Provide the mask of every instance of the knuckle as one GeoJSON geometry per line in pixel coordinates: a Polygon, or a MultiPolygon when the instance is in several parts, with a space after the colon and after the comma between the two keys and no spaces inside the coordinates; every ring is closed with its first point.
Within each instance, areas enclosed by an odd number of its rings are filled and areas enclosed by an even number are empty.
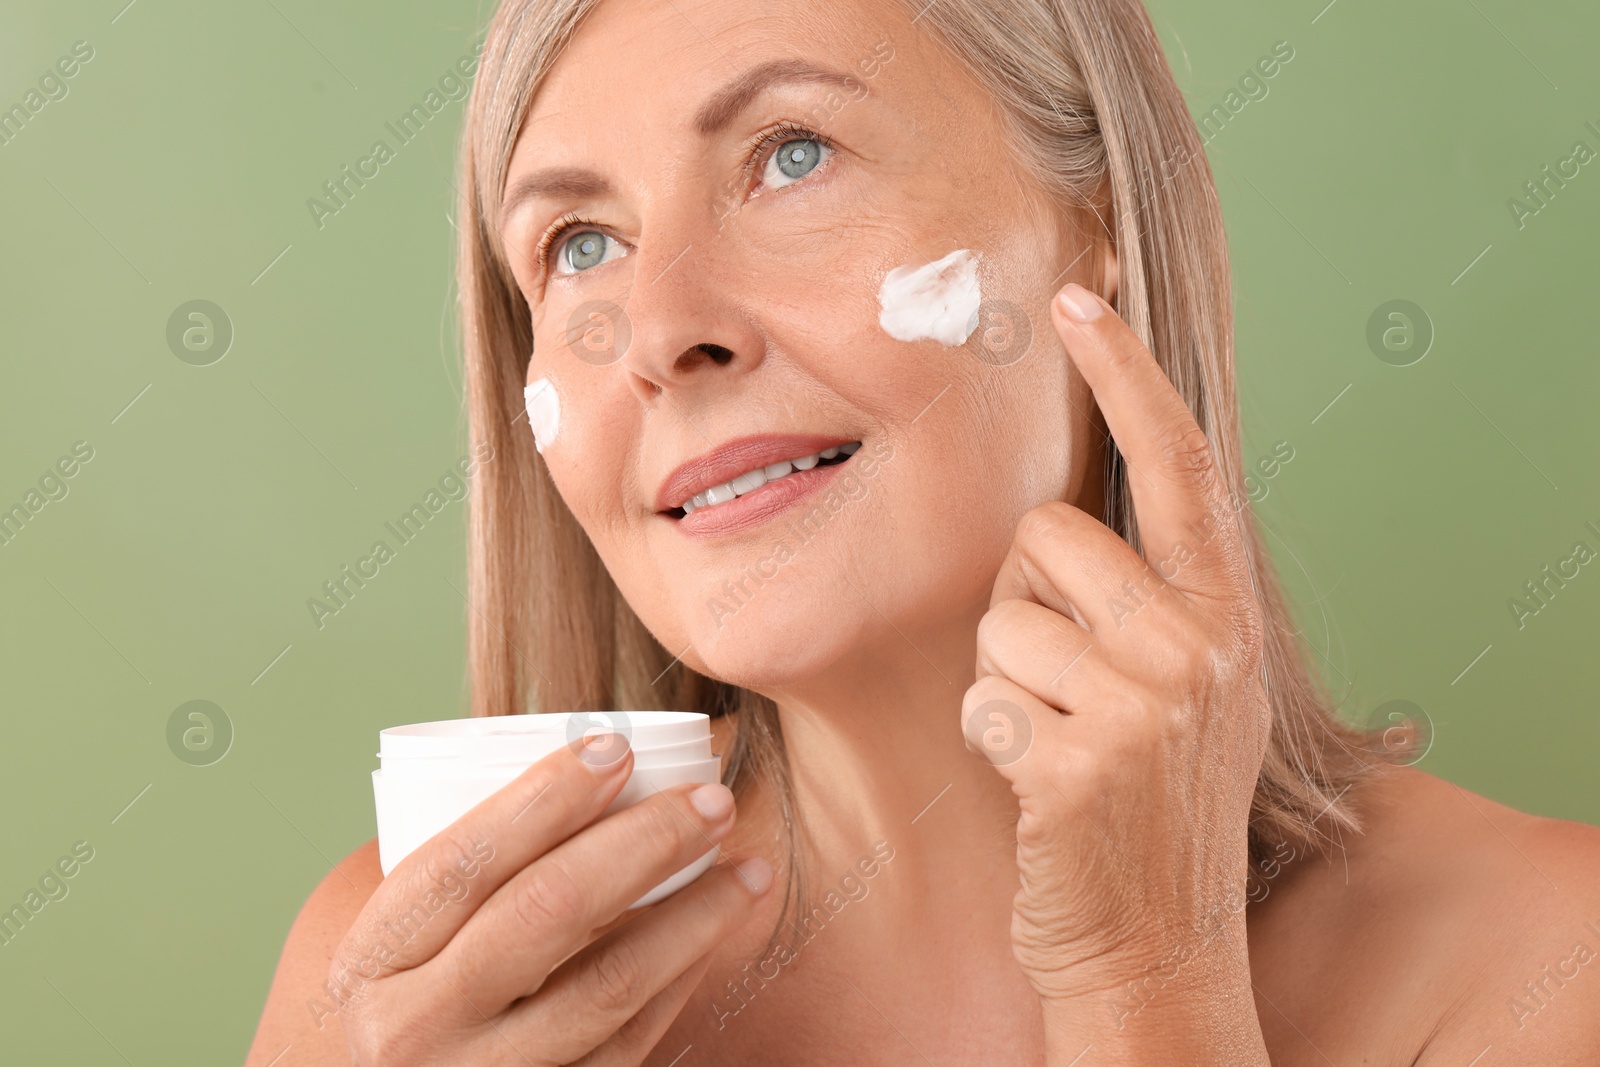
{"type": "Polygon", "coordinates": [[[637,841],[636,855],[652,858],[675,850],[683,838],[683,816],[678,815],[672,808],[672,800],[659,795],[628,810],[630,836],[637,841]]]}
{"type": "Polygon", "coordinates": [[[547,857],[529,869],[525,877],[520,879],[513,898],[515,914],[524,927],[534,930],[564,930],[576,928],[584,923],[586,895],[581,885],[560,860],[547,857]]]}
{"type": "MultiPolygon", "coordinates": [[[[1063,780],[1077,782],[1080,788],[1074,791],[1081,795],[1093,795],[1103,790],[1106,778],[1115,777],[1117,762],[1114,755],[1098,748],[1081,747],[1070,754],[1071,777],[1063,780]]],[[[1067,813],[1073,813],[1065,793],[1051,799],[1067,813]]]]}
{"type": "Polygon", "coordinates": [[[655,1013],[650,1007],[646,1008],[630,1016],[619,1025],[609,1044],[618,1049],[630,1049],[645,1045],[651,1035],[656,1022],[655,1013]]]}
{"type": "Polygon", "coordinates": [[[1190,620],[1185,619],[1180,624],[1169,629],[1164,636],[1164,647],[1163,656],[1171,678],[1188,687],[1208,674],[1212,667],[1213,650],[1211,644],[1190,620]]]}
{"type": "Polygon", "coordinates": [[[1254,665],[1264,658],[1266,630],[1262,607],[1252,598],[1242,598],[1235,611],[1231,624],[1231,629],[1247,663],[1254,665]]]}
{"type": "Polygon", "coordinates": [[[418,888],[440,886],[457,877],[457,872],[468,868],[472,863],[473,850],[470,845],[456,833],[445,831],[425,848],[422,859],[413,876],[414,883],[418,888]]]}
{"type": "Polygon", "coordinates": [[[401,1054],[403,1048],[412,1043],[406,1017],[395,1017],[390,1013],[366,1010],[364,1002],[358,999],[338,1006],[338,1018],[350,1047],[356,1052],[360,1063],[393,1063],[405,1062],[401,1054]]]}
{"type": "Polygon", "coordinates": [[[995,604],[981,617],[978,628],[977,641],[980,649],[1002,649],[1014,635],[1023,610],[1023,602],[1017,599],[1006,599],[995,604]]]}
{"type": "Polygon", "coordinates": [[[1132,695],[1133,722],[1120,734],[1130,745],[1141,752],[1153,744],[1165,738],[1171,730],[1181,726],[1182,719],[1174,714],[1170,704],[1153,691],[1142,686],[1132,695]]]}
{"type": "Polygon", "coordinates": [[[352,1045],[361,1052],[361,1063],[381,1064],[404,1063],[414,1042],[408,1028],[403,1021],[391,1020],[381,1020],[364,1017],[346,1025],[347,1038],[352,1045]]]}
{"type": "Polygon", "coordinates": [[[593,962],[593,1005],[605,1014],[630,1014],[644,987],[646,969],[637,949],[626,939],[620,939],[601,952],[593,962]]]}
{"type": "Polygon", "coordinates": [[[355,1064],[366,1065],[410,1064],[430,1061],[438,1043],[438,1033],[442,1012],[438,997],[419,1000],[393,996],[380,982],[369,982],[355,975],[330,973],[330,980],[318,997],[318,1029],[330,1021],[319,1013],[328,1012],[335,1016],[355,1064]]]}
{"type": "Polygon", "coordinates": [[[1170,443],[1166,451],[1166,462],[1173,473],[1199,480],[1210,480],[1216,473],[1215,458],[1208,437],[1186,410],[1182,421],[1168,433],[1170,443]]]}
{"type": "Polygon", "coordinates": [[[1227,623],[1220,623],[1208,617],[1197,616],[1188,618],[1169,644],[1177,675],[1186,682],[1189,688],[1210,686],[1215,680],[1226,677],[1236,669],[1237,638],[1227,623]]]}
{"type": "Polygon", "coordinates": [[[1153,743],[1166,750],[1183,744],[1194,734],[1197,722],[1193,709],[1188,704],[1178,703],[1155,711],[1149,720],[1147,735],[1153,743]]]}
{"type": "Polygon", "coordinates": [[[505,788],[505,795],[514,796],[513,810],[523,818],[535,815],[543,805],[533,803],[548,792],[553,800],[564,804],[571,803],[568,787],[577,776],[579,769],[577,762],[566,757],[570,746],[564,745],[534,763],[505,788]]]}
{"type": "Polygon", "coordinates": [[[1266,611],[1254,595],[1243,594],[1235,598],[1230,627],[1245,651],[1253,657],[1259,657],[1267,639],[1267,622],[1266,611]]]}
{"type": "Polygon", "coordinates": [[[342,974],[348,972],[350,965],[350,960],[354,952],[351,943],[353,932],[346,934],[344,939],[339,943],[331,957],[326,977],[327,981],[331,984],[342,974]]]}
{"type": "Polygon", "coordinates": [[[1225,656],[1225,651],[1219,643],[1191,631],[1180,643],[1178,655],[1183,675],[1190,679],[1202,679],[1216,676],[1225,656]]]}
{"type": "Polygon", "coordinates": [[[689,971],[675,979],[617,1026],[607,1046],[623,1057],[627,1063],[640,1063],[642,1057],[662,1039],[661,1032],[680,1010],[679,1006],[684,996],[682,989],[685,984],[695,985],[695,965],[691,965],[689,971]]]}
{"type": "Polygon", "coordinates": [[[372,1035],[373,1045],[370,1062],[376,1065],[385,1065],[423,1062],[425,1057],[431,1057],[439,1041],[428,1022],[415,1018],[409,1018],[401,1022],[387,1021],[375,1022],[367,1028],[372,1035]]]}
{"type": "Polygon", "coordinates": [[[373,1020],[361,1013],[346,1011],[340,1017],[346,1039],[358,1064],[386,1062],[384,1028],[373,1020]]]}
{"type": "Polygon", "coordinates": [[[373,953],[363,950],[360,945],[348,938],[331,961],[324,984],[324,990],[332,1002],[339,1008],[355,1003],[364,998],[381,975],[381,971],[374,965],[373,953]]]}
{"type": "Polygon", "coordinates": [[[1029,509],[1019,521],[1015,537],[1016,542],[1025,548],[1034,547],[1048,544],[1060,535],[1072,521],[1073,506],[1062,501],[1049,501],[1029,509]]]}
{"type": "Polygon", "coordinates": [[[1010,682],[1000,676],[991,674],[978,679],[966,690],[963,700],[963,712],[968,715],[990,700],[1011,699],[1015,694],[1010,682]]]}
{"type": "Polygon", "coordinates": [[[692,816],[681,813],[676,802],[688,804],[686,792],[674,801],[664,796],[655,798],[655,802],[638,805],[639,817],[638,831],[647,845],[647,855],[676,854],[689,840],[704,841],[691,819],[703,820],[697,813],[692,816]]]}

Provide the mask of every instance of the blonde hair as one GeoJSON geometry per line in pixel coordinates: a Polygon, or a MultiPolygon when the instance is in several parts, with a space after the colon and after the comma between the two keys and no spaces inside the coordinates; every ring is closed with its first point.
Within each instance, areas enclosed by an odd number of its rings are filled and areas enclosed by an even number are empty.
{"type": "MultiPolygon", "coordinates": [[[[497,218],[512,149],[533,95],[595,0],[505,0],[492,20],[471,98],[461,152],[458,278],[472,444],[493,449],[472,488],[470,548],[470,669],[473,714],[653,707],[740,714],[724,777],[737,792],[760,780],[777,800],[792,859],[797,821],[776,706],[758,694],[704,677],[672,659],[631,610],[553,484],[519,415],[533,340],[528,312],[511,272],[497,218]]],[[[1130,0],[909,0],[919,27],[932,28],[993,98],[1023,161],[1064,211],[1091,212],[1105,223],[1120,262],[1116,309],[1150,349],[1205,431],[1225,481],[1240,501],[1243,476],[1234,376],[1229,262],[1218,200],[1199,137],[1141,3],[1130,0]]],[[[1252,803],[1249,840],[1256,861],[1282,846],[1323,852],[1343,829],[1360,829],[1345,792],[1363,773],[1387,757],[1375,735],[1342,722],[1313,673],[1253,520],[1240,523],[1265,624],[1264,669],[1272,711],[1271,737],[1252,803]]],[[[1125,461],[1111,444],[1105,472],[1105,523],[1140,548],[1125,461]]]]}

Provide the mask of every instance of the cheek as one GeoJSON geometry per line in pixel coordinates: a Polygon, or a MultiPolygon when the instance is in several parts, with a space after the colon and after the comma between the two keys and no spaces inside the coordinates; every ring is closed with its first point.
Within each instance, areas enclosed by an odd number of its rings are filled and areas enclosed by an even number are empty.
{"type": "Polygon", "coordinates": [[[780,343],[786,343],[806,365],[837,351],[841,342],[876,344],[887,339],[878,326],[877,292],[886,272],[916,255],[903,234],[874,217],[888,213],[875,207],[858,205],[847,212],[818,208],[781,210],[774,204],[764,213],[737,216],[718,244],[720,286],[752,320],[763,323],[780,343]]]}
{"type": "Polygon", "coordinates": [[[517,430],[530,434],[562,499],[597,547],[625,536],[628,516],[622,502],[632,498],[634,471],[628,447],[639,431],[629,399],[626,386],[614,367],[598,368],[581,367],[558,357],[545,360],[544,374],[536,361],[533,380],[523,389],[527,417],[517,430]]]}

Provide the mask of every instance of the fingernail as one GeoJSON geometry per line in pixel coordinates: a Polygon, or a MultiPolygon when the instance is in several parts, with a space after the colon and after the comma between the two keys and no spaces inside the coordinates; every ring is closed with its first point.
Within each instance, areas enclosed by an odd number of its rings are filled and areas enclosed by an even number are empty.
{"type": "Polygon", "coordinates": [[[771,886],[773,879],[773,869],[767,861],[757,856],[743,860],[735,866],[742,880],[753,895],[760,896],[771,886]]]}
{"type": "Polygon", "coordinates": [[[630,748],[628,737],[620,732],[597,733],[586,736],[578,750],[579,759],[597,773],[603,774],[613,770],[622,763],[630,748]]]}
{"type": "Polygon", "coordinates": [[[1099,300],[1076,283],[1070,283],[1058,293],[1058,299],[1065,313],[1073,320],[1083,323],[1091,322],[1100,316],[1104,309],[1099,300]]]}
{"type": "Polygon", "coordinates": [[[734,808],[734,798],[732,792],[724,785],[715,783],[700,786],[689,795],[690,802],[707,821],[714,825],[724,821],[734,808]]]}

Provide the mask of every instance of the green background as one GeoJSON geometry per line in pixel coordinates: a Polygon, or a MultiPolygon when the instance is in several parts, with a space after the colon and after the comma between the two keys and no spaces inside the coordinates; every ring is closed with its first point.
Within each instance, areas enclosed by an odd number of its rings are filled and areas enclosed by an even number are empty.
{"type": "MultiPolygon", "coordinates": [[[[467,3],[97,2],[0,6],[0,108],[14,105],[80,39],[96,54],[0,153],[4,388],[0,392],[0,507],[18,502],[77,440],[95,456],[0,554],[0,663],[4,711],[0,904],[9,908],[79,839],[96,855],[0,956],[0,1042],[14,1063],[234,1063],[244,1056],[288,925],[313,884],[374,829],[369,773],[381,726],[464,713],[464,504],[451,504],[336,616],[315,628],[304,602],[436,484],[466,450],[452,283],[452,162],[463,104],[451,103],[320,230],[305,203],[472,48],[487,12],[467,3]],[[179,361],[166,341],[169,315],[195,298],[220,304],[236,333],[226,357],[206,367],[179,361]],[[168,717],[196,698],[220,705],[235,731],[224,760],[188,766],[168,748],[168,717]]],[[[1506,201],[1600,126],[1599,12],[1592,5],[1475,0],[1449,4],[1160,2],[1150,10],[1193,113],[1209,110],[1281,39],[1296,55],[1209,143],[1233,253],[1246,456],[1293,447],[1258,507],[1278,562],[1349,713],[1364,718],[1391,698],[1421,706],[1436,736],[1422,767],[1522,809],[1597,822],[1600,566],[1589,566],[1519,631],[1506,602],[1600,522],[1595,404],[1600,163],[1591,163],[1520,229],[1506,201]],[[1437,333],[1425,359],[1403,368],[1379,360],[1366,342],[1369,316],[1395,298],[1421,305],[1437,333]]]]}

